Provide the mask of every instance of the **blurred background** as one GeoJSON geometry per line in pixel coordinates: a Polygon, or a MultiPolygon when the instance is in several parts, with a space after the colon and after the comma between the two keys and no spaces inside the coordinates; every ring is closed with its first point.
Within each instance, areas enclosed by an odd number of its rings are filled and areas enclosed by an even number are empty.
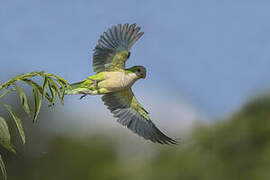
{"type": "MultiPolygon", "coordinates": [[[[99,96],[87,97],[81,100],[76,96],[67,96],[63,107],[60,102],[50,109],[44,102],[37,124],[33,125],[27,117],[23,118],[27,139],[26,145],[22,146],[15,129],[11,127],[13,142],[17,147],[18,155],[14,156],[2,149],[10,180],[27,180],[120,179],[160,179],[213,180],[270,179],[270,98],[268,94],[270,86],[270,46],[269,1],[234,0],[220,1],[209,0],[155,1],[110,1],[96,0],[90,1],[80,0],[52,1],[20,0],[8,1],[0,1],[0,84],[21,73],[42,70],[59,75],[71,82],[79,81],[92,74],[92,53],[99,37],[107,28],[120,23],[137,23],[146,34],[133,46],[128,66],[141,65],[147,67],[147,79],[138,81],[132,88],[141,103],[151,114],[151,118],[158,127],[172,137],[182,138],[179,146],[167,146],[154,144],[139,137],[117,123],[103,104],[99,96]]],[[[16,108],[17,115],[24,116],[19,104],[16,94],[0,99],[16,108]]],[[[9,117],[4,109],[0,109],[1,116],[9,117]]]]}

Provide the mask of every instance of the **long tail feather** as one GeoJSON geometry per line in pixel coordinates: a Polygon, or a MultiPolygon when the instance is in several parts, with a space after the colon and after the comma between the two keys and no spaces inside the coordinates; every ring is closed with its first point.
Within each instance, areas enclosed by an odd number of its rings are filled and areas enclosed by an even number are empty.
{"type": "Polygon", "coordinates": [[[70,85],[71,87],[71,89],[67,90],[66,93],[68,95],[72,95],[81,94],[79,93],[87,88],[82,88],[81,86],[84,81],[80,81],[82,82],[77,82],[70,85]]]}

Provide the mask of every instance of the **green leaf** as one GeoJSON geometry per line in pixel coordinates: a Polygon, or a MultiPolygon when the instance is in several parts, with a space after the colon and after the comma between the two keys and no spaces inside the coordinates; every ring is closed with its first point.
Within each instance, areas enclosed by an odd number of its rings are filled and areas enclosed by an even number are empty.
{"type": "Polygon", "coordinates": [[[66,87],[71,89],[71,87],[67,80],[64,79],[59,76],[58,76],[54,74],[46,73],[46,75],[51,76],[56,78],[64,84],[65,84],[66,87]]]}
{"type": "Polygon", "coordinates": [[[49,87],[51,94],[52,98],[51,105],[49,106],[53,106],[56,99],[56,91],[53,85],[52,86],[50,79],[49,81],[49,87]]]}
{"type": "Polygon", "coordinates": [[[8,104],[3,104],[3,106],[7,109],[14,120],[16,124],[18,130],[22,140],[23,144],[25,144],[25,136],[22,123],[21,119],[16,116],[13,111],[11,106],[7,105],[8,104]]]}
{"type": "MultiPolygon", "coordinates": [[[[32,80],[28,79],[23,79],[23,81],[30,85],[32,88],[36,87],[39,91],[41,95],[43,92],[43,88],[38,84],[32,80]]],[[[48,93],[46,93],[46,97],[49,102],[52,102],[52,99],[48,93]]]]}
{"type": "Polygon", "coordinates": [[[63,82],[58,79],[57,78],[57,82],[60,84],[62,93],[61,97],[60,101],[61,99],[61,101],[63,105],[63,101],[65,94],[66,88],[67,88],[63,82]]]}
{"type": "Polygon", "coordinates": [[[15,155],[16,153],[12,146],[10,142],[10,134],[7,123],[6,122],[4,118],[2,117],[0,117],[0,144],[8,150],[14,153],[15,155]]]}
{"type": "Polygon", "coordinates": [[[43,100],[45,97],[48,86],[48,80],[47,76],[44,75],[43,78],[43,85],[42,98],[43,100]]]}
{"type": "Polygon", "coordinates": [[[62,94],[59,87],[54,81],[54,80],[50,78],[48,79],[51,86],[52,87],[56,90],[58,97],[60,100],[63,105],[62,97],[61,99],[62,94]]]}
{"type": "Polygon", "coordinates": [[[29,106],[27,100],[27,98],[22,88],[21,88],[17,85],[14,83],[14,87],[15,86],[17,91],[19,94],[19,95],[21,102],[23,108],[27,115],[30,116],[30,111],[29,106]]]}
{"type": "Polygon", "coordinates": [[[65,84],[66,88],[72,89],[71,88],[71,87],[69,83],[67,82],[68,81],[60,78],[58,80],[65,84]]]}
{"type": "Polygon", "coordinates": [[[40,92],[37,87],[33,87],[34,99],[35,105],[35,109],[34,114],[33,121],[35,124],[38,115],[40,111],[41,105],[41,101],[40,92]]]}
{"type": "Polygon", "coordinates": [[[4,180],[7,180],[7,174],[4,162],[3,161],[1,154],[0,156],[0,167],[4,180]]]}

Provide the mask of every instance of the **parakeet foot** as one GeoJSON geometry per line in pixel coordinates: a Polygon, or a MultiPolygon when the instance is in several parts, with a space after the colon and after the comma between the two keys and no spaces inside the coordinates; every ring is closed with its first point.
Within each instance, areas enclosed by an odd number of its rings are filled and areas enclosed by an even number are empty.
{"type": "Polygon", "coordinates": [[[81,91],[78,93],[83,94],[80,98],[81,99],[87,96],[88,95],[93,95],[93,91],[81,91]]]}

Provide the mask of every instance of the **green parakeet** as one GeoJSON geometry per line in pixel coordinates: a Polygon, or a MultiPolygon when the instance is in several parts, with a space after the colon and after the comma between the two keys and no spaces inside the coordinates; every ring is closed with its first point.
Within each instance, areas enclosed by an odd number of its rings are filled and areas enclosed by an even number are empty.
{"type": "Polygon", "coordinates": [[[135,66],[126,69],[125,64],[130,56],[130,50],[133,45],[144,33],[140,31],[141,27],[136,27],[136,23],[131,25],[127,24],[122,25],[120,24],[110,28],[101,35],[94,50],[93,61],[93,67],[95,74],[82,81],[71,85],[72,89],[67,92],[67,94],[82,94],[81,99],[87,95],[103,95],[102,99],[104,103],[117,119],[118,122],[127,127],[135,133],[144,138],[153,142],[157,142],[163,144],[176,144],[175,140],[167,136],[159,130],[151,120],[147,112],[138,101],[131,90],[132,85],[139,79],[146,77],[146,69],[142,66],[135,66]]]}

